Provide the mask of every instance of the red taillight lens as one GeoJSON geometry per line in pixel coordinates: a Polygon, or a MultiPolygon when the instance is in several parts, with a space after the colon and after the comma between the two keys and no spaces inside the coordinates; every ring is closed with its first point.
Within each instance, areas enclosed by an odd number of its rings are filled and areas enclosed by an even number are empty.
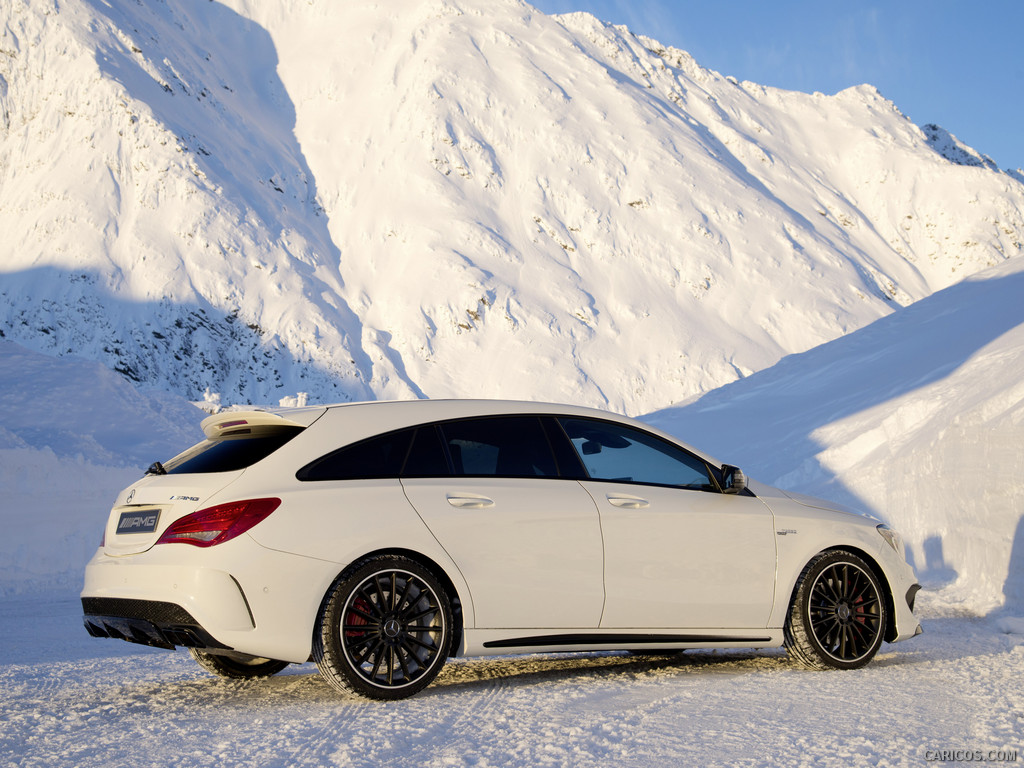
{"type": "Polygon", "coordinates": [[[156,543],[186,543],[201,547],[213,546],[229,540],[245,532],[269,516],[281,503],[280,498],[262,498],[228,503],[197,511],[178,520],[168,527],[156,543]]]}

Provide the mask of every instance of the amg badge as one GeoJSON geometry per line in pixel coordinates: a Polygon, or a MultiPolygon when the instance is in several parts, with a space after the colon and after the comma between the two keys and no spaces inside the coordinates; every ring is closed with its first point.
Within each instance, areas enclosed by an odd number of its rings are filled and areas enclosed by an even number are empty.
{"type": "Polygon", "coordinates": [[[141,510],[143,511],[124,512],[120,516],[116,532],[118,534],[141,533],[150,533],[155,532],[160,514],[159,510],[141,510]]]}

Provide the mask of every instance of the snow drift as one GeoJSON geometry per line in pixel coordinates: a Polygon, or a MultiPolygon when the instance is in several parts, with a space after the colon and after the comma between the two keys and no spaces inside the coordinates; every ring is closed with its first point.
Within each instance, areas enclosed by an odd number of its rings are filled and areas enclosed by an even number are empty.
{"type": "Polygon", "coordinates": [[[1019,616],[1024,607],[1024,459],[1020,449],[1024,422],[1024,261],[1016,260],[976,275],[858,331],[707,394],[693,402],[649,415],[647,420],[713,452],[766,482],[847,503],[888,520],[904,535],[918,575],[934,601],[983,613],[1004,605],[1019,616]]]}
{"type": "Polygon", "coordinates": [[[170,457],[203,437],[198,423],[206,414],[179,397],[158,391],[141,391],[99,363],[68,357],[58,359],[30,351],[10,341],[0,341],[0,504],[0,522],[6,534],[0,541],[0,596],[55,590],[77,593],[84,565],[98,544],[103,521],[117,491],[137,479],[152,461],[170,457]]]}

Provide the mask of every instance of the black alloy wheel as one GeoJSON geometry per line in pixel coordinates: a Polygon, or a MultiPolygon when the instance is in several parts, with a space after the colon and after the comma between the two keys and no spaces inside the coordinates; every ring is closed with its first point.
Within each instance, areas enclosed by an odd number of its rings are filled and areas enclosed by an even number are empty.
{"type": "Polygon", "coordinates": [[[407,697],[426,687],[436,676],[448,656],[451,643],[452,615],[448,596],[432,574],[416,562],[404,557],[390,556],[372,558],[359,564],[341,576],[325,598],[314,640],[314,657],[323,676],[338,689],[377,699],[394,699],[407,697]]]}
{"type": "Polygon", "coordinates": [[[887,617],[887,603],[878,579],[866,562],[851,552],[836,550],[819,554],[805,568],[798,583],[785,628],[785,644],[790,653],[805,666],[817,669],[854,669],[866,665],[878,651],[884,635],[887,617]]]}

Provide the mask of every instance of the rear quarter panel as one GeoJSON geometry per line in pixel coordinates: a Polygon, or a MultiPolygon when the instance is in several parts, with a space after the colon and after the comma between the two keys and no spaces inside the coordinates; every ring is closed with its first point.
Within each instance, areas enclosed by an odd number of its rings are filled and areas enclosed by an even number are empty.
{"type": "Polygon", "coordinates": [[[249,531],[249,536],[263,548],[334,564],[322,572],[325,576],[317,583],[309,584],[296,599],[308,602],[313,618],[331,584],[349,565],[372,553],[403,550],[421,555],[436,564],[452,582],[462,603],[463,619],[467,626],[472,626],[474,612],[471,596],[461,574],[409,502],[398,479],[302,482],[293,479],[287,488],[260,488],[258,484],[239,483],[230,489],[234,495],[245,488],[246,496],[277,495],[283,503],[272,515],[249,531]]]}

